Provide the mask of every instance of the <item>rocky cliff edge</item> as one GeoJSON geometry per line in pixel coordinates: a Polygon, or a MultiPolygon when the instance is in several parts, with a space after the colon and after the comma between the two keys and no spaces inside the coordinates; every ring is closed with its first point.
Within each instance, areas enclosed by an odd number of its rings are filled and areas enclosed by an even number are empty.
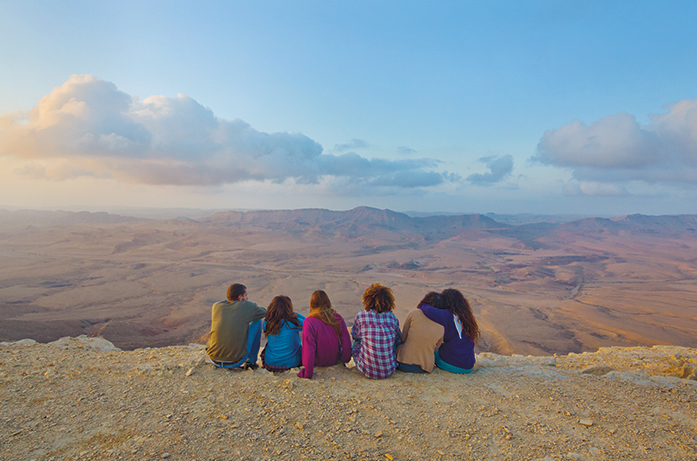
{"type": "Polygon", "coordinates": [[[531,357],[479,354],[475,371],[468,375],[455,375],[438,370],[428,376],[397,372],[387,380],[375,381],[364,378],[354,369],[342,365],[317,369],[313,380],[298,379],[294,372],[273,375],[264,370],[232,371],[216,369],[206,362],[202,346],[194,345],[121,351],[104,339],[80,336],[43,344],[28,340],[0,344],[0,460],[152,459],[187,460],[254,460],[338,459],[375,460],[448,459],[499,460],[618,459],[697,460],[697,350],[670,346],[601,349],[597,352],[555,357],[531,357]]]}

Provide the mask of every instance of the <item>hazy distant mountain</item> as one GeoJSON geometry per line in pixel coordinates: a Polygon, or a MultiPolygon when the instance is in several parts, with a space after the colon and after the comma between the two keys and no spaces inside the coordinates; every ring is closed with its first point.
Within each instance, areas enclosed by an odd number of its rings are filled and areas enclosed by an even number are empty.
{"type": "MultiPolygon", "coordinates": [[[[572,214],[532,214],[528,213],[510,214],[501,214],[489,212],[480,214],[503,224],[514,225],[518,225],[540,223],[551,223],[556,224],[569,222],[588,217],[588,215],[572,214]]],[[[408,211],[403,213],[411,217],[455,216],[462,215],[462,213],[452,212],[424,212],[408,211]]]]}
{"type": "MultiPolygon", "coordinates": [[[[571,233],[627,232],[648,234],[675,235],[697,232],[697,215],[674,215],[651,216],[638,214],[609,218],[593,217],[566,221],[575,215],[536,215],[530,214],[502,215],[493,213],[477,214],[412,216],[387,209],[379,209],[368,207],[358,207],[347,211],[336,211],[320,209],[230,211],[219,212],[196,220],[203,225],[216,226],[237,229],[250,228],[297,233],[315,233],[329,236],[343,234],[352,237],[371,234],[376,232],[396,234],[418,234],[429,240],[450,238],[464,232],[481,231],[490,232],[519,240],[532,248],[541,248],[538,239],[556,232],[571,233]]],[[[72,211],[17,210],[11,211],[0,209],[0,226],[13,228],[35,226],[90,224],[110,224],[143,221],[148,220],[141,217],[126,216],[104,212],[72,211]]]]}
{"type": "Polygon", "coordinates": [[[512,225],[519,225],[541,223],[559,224],[573,221],[589,217],[586,215],[564,214],[545,215],[524,213],[518,214],[508,214],[486,213],[484,215],[499,222],[512,225]]]}
{"type": "Polygon", "coordinates": [[[671,215],[651,216],[638,214],[624,216],[607,219],[603,218],[587,218],[560,225],[559,230],[565,232],[602,232],[604,231],[615,232],[623,231],[635,233],[643,233],[669,235],[674,235],[686,233],[693,233],[697,232],[697,215],[671,215]]]}
{"type": "Polygon", "coordinates": [[[456,235],[465,229],[491,229],[508,227],[482,215],[434,216],[418,218],[412,218],[403,213],[366,207],[359,207],[346,211],[333,211],[322,209],[309,209],[269,211],[227,212],[218,213],[202,221],[208,223],[238,228],[248,227],[257,227],[295,232],[319,232],[325,234],[369,235],[377,230],[398,233],[410,233],[422,235],[426,238],[446,238],[456,235]]]}
{"type": "Polygon", "coordinates": [[[146,219],[112,214],[104,212],[89,212],[85,211],[75,212],[59,210],[55,211],[29,210],[21,210],[11,211],[0,209],[0,224],[7,226],[28,226],[65,225],[88,224],[109,224],[138,221],[146,221],[146,219]]]}

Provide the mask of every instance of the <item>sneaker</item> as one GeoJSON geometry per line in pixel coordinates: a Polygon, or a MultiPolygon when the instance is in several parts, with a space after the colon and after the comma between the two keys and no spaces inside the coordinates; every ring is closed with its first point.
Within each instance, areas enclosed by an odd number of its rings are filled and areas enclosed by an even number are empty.
{"type": "Polygon", "coordinates": [[[242,366],[243,369],[245,370],[252,369],[250,370],[255,370],[259,368],[259,365],[255,363],[251,363],[247,361],[242,366]]]}

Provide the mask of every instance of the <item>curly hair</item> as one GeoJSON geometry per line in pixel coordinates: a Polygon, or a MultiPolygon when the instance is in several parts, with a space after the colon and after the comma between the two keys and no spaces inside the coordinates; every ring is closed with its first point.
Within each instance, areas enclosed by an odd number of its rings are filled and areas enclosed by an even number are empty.
{"type": "Polygon", "coordinates": [[[301,324],[293,310],[292,300],[287,296],[281,295],[273,298],[267,309],[266,315],[265,316],[266,324],[264,331],[266,337],[280,333],[284,320],[298,326],[301,324]]]}
{"type": "Polygon", "coordinates": [[[366,311],[374,310],[378,313],[386,313],[394,310],[395,306],[395,301],[393,293],[391,289],[378,283],[374,283],[367,288],[363,294],[362,298],[363,306],[366,311]]]}
{"type": "Polygon", "coordinates": [[[439,309],[443,309],[442,298],[441,294],[433,291],[431,291],[425,295],[423,299],[418,303],[417,307],[423,304],[429,305],[439,309]]]}
{"type": "Polygon", "coordinates": [[[322,290],[317,290],[312,293],[310,303],[310,311],[309,316],[312,317],[317,318],[326,324],[332,326],[339,337],[341,336],[340,320],[336,318],[336,313],[327,294],[322,290]]]}
{"type": "Polygon", "coordinates": [[[449,311],[458,316],[462,324],[463,331],[466,335],[473,343],[477,343],[481,337],[481,332],[472,311],[470,304],[460,291],[453,289],[446,289],[441,294],[444,309],[449,311]]]}

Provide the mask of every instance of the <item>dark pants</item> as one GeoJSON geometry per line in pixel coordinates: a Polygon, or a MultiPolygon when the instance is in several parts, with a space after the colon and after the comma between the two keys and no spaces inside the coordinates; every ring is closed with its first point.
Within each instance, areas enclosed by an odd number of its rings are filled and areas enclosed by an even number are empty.
{"type": "Polygon", "coordinates": [[[398,370],[399,370],[403,372],[414,373],[425,373],[425,369],[424,371],[419,365],[413,364],[407,364],[399,362],[398,363],[398,370]]]}

